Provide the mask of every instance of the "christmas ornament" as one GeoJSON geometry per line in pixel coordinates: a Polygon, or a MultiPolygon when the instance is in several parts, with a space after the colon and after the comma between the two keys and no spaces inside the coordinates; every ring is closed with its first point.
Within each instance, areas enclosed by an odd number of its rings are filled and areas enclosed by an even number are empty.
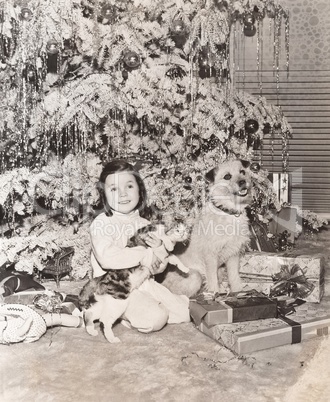
{"type": "Polygon", "coordinates": [[[182,35],[184,34],[186,30],[185,25],[182,20],[174,20],[172,24],[171,29],[172,34],[178,35],[182,35]]]}
{"type": "Polygon", "coordinates": [[[32,19],[33,15],[32,11],[28,8],[25,7],[21,9],[21,11],[20,16],[21,20],[26,21],[30,21],[32,19]]]}
{"type": "Polygon", "coordinates": [[[161,173],[162,177],[166,178],[164,177],[166,177],[168,173],[168,169],[164,168],[161,170],[161,173]]]}
{"type": "Polygon", "coordinates": [[[255,20],[255,16],[254,18],[253,14],[246,14],[243,20],[244,26],[245,27],[249,27],[251,28],[253,24],[254,26],[255,20]]]}
{"type": "Polygon", "coordinates": [[[187,38],[187,33],[185,25],[182,20],[174,20],[170,29],[171,33],[171,37],[174,42],[176,47],[181,48],[183,47],[186,42],[187,38]]]}
{"type": "Polygon", "coordinates": [[[50,54],[54,55],[58,53],[59,51],[59,47],[57,41],[53,40],[51,40],[47,42],[46,49],[47,53],[50,54]]]}
{"type": "Polygon", "coordinates": [[[115,21],[116,17],[116,12],[114,8],[110,6],[106,5],[101,8],[100,16],[104,18],[109,23],[111,23],[115,21]]]}
{"type": "Polygon", "coordinates": [[[202,48],[198,58],[198,62],[200,70],[200,71],[209,75],[209,77],[212,76],[211,71],[214,70],[215,59],[215,55],[210,50],[208,46],[202,48]]]}
{"type": "Polygon", "coordinates": [[[249,26],[244,26],[244,30],[243,31],[245,36],[249,37],[253,37],[256,33],[256,27],[253,25],[249,26]]]}
{"type": "Polygon", "coordinates": [[[199,74],[200,78],[204,79],[205,78],[209,78],[213,76],[215,76],[216,72],[213,66],[214,62],[214,56],[210,51],[208,47],[204,47],[200,53],[198,60],[199,68],[199,74]]]}
{"type": "Polygon", "coordinates": [[[250,167],[251,171],[255,173],[259,172],[261,168],[259,163],[255,162],[254,162],[252,163],[251,163],[250,167]]]}
{"type": "Polygon", "coordinates": [[[93,14],[91,9],[87,7],[84,7],[82,11],[82,13],[84,17],[88,18],[93,14]]]}
{"type": "Polygon", "coordinates": [[[36,70],[34,66],[30,64],[25,67],[23,75],[27,81],[32,82],[36,80],[36,70]]]}
{"type": "Polygon", "coordinates": [[[124,54],[123,59],[125,65],[130,68],[136,68],[141,64],[141,60],[140,57],[137,53],[132,51],[129,51],[124,54]]]}
{"type": "Polygon", "coordinates": [[[207,55],[203,53],[204,54],[201,54],[198,61],[199,61],[199,66],[201,67],[208,68],[206,67],[210,68],[211,67],[209,61],[209,59],[207,55]]]}
{"type": "Polygon", "coordinates": [[[184,179],[185,183],[190,184],[192,183],[192,178],[190,176],[186,176],[184,179]]]}
{"type": "Polygon", "coordinates": [[[257,132],[259,128],[259,124],[256,120],[252,119],[248,119],[245,123],[245,131],[249,134],[253,134],[257,132]]]}

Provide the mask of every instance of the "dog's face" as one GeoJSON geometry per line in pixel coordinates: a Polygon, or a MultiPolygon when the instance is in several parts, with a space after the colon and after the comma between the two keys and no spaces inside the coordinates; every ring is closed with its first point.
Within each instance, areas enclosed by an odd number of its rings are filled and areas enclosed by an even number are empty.
{"type": "Polygon", "coordinates": [[[206,179],[209,184],[209,196],[210,200],[216,207],[241,212],[252,202],[251,189],[251,179],[249,169],[249,162],[238,160],[231,160],[223,163],[206,174],[206,179]]]}

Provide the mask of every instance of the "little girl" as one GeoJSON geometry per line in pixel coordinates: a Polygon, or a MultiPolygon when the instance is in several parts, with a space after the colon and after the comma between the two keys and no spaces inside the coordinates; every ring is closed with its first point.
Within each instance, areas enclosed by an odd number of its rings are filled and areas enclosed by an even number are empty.
{"type": "MultiPolygon", "coordinates": [[[[92,248],[91,261],[94,278],[105,274],[107,269],[118,269],[131,268],[140,264],[149,268],[152,275],[163,271],[165,267],[153,252],[153,248],[162,246],[162,242],[151,233],[146,241],[150,248],[138,247],[127,248],[127,243],[137,230],[149,224],[149,221],[141,217],[146,209],[146,191],[143,181],[132,165],[122,160],[114,160],[105,166],[100,176],[99,189],[104,211],[93,220],[90,230],[92,248]]],[[[189,309],[189,301],[187,297],[173,294],[166,288],[151,277],[131,293],[127,309],[124,318],[135,328],[142,332],[148,332],[160,330],[167,323],[190,322],[189,309]]]]}

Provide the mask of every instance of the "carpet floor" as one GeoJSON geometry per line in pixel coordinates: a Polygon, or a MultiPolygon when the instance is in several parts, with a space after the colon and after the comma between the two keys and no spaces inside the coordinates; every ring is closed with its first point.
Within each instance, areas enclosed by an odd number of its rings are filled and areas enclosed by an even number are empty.
{"type": "MultiPolygon", "coordinates": [[[[114,332],[122,341],[118,344],[109,344],[102,335],[92,337],[82,328],[57,327],[48,329],[45,335],[36,342],[7,345],[0,345],[0,401],[5,402],[83,402],[87,401],[136,402],[200,402],[204,401],[215,402],[297,402],[312,401],[325,402],[330,400],[330,365],[327,358],[330,351],[330,337],[316,338],[297,344],[278,347],[242,356],[238,356],[198,331],[191,323],[176,325],[168,325],[158,333],[144,334],[126,328],[120,324],[115,326],[114,332]]],[[[310,238],[299,239],[297,247],[305,253],[323,253],[326,260],[326,293],[323,302],[330,302],[330,230],[325,230],[310,238]]],[[[82,282],[62,281],[60,290],[65,293],[77,293],[82,286],[82,282]]],[[[45,287],[55,286],[53,282],[48,282],[45,287]]]]}

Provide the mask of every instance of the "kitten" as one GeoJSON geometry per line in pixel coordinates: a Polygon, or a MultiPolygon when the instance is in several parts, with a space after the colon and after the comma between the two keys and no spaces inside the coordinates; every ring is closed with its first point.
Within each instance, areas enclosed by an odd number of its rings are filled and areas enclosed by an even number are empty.
{"type": "MultiPolygon", "coordinates": [[[[108,270],[104,275],[92,279],[87,282],[82,289],[79,295],[79,303],[84,312],[84,318],[86,330],[91,336],[96,336],[98,333],[94,326],[94,321],[99,320],[103,325],[104,334],[107,340],[111,343],[117,343],[121,340],[113,334],[112,328],[114,324],[124,313],[128,304],[128,298],[131,292],[139,287],[147,279],[151,276],[149,268],[139,265],[138,266],[126,269],[116,270],[108,270]]],[[[176,242],[184,242],[188,237],[188,232],[183,224],[178,224],[172,229],[165,233],[165,229],[163,225],[157,224],[150,224],[143,228],[138,230],[134,236],[128,241],[127,247],[143,246],[148,247],[145,240],[149,232],[151,232],[161,239],[167,251],[172,251],[176,242]]],[[[176,266],[185,273],[189,271],[174,254],[163,253],[160,257],[163,263],[170,263],[176,266]]]]}
{"type": "Polygon", "coordinates": [[[107,340],[111,343],[117,343],[121,341],[115,336],[111,328],[114,324],[124,313],[128,304],[128,297],[132,291],[140,286],[144,281],[150,277],[150,270],[146,267],[139,266],[128,269],[114,270],[108,270],[104,275],[89,280],[82,289],[79,295],[79,303],[84,312],[84,319],[86,331],[93,336],[99,335],[94,326],[94,321],[99,320],[103,325],[104,334],[107,340]]]}
{"type": "MultiPolygon", "coordinates": [[[[166,232],[165,230],[165,226],[161,224],[151,224],[139,229],[133,237],[129,239],[127,247],[132,247],[141,246],[148,247],[145,240],[149,233],[154,233],[163,243],[168,253],[172,252],[176,243],[184,243],[188,238],[188,231],[185,225],[181,223],[177,223],[173,228],[166,232]]],[[[166,263],[177,266],[178,269],[184,273],[188,273],[189,269],[184,265],[176,255],[167,253],[167,255],[160,255],[159,257],[161,260],[166,259],[166,263]]]]}

